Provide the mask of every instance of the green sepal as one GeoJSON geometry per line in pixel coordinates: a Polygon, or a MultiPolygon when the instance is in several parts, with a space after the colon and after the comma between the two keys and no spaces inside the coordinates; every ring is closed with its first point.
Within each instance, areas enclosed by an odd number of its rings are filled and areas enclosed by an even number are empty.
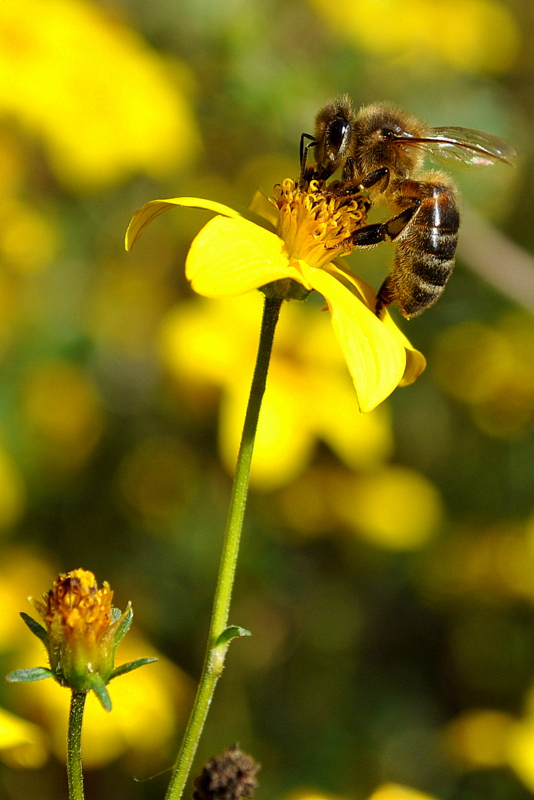
{"type": "MultiPolygon", "coordinates": [[[[115,633],[114,644],[116,647],[128,631],[132,623],[133,617],[133,610],[129,602],[123,618],[115,633]]],[[[112,613],[117,615],[115,619],[119,618],[122,613],[119,609],[112,608],[112,613]]]]}
{"type": "Polygon", "coordinates": [[[89,681],[90,687],[94,692],[106,712],[110,712],[112,707],[111,699],[103,679],[102,679],[100,675],[95,674],[91,676],[89,681]]]}
{"type": "Polygon", "coordinates": [[[32,682],[42,680],[48,678],[55,678],[54,674],[50,669],[42,667],[37,667],[35,668],[21,669],[13,671],[6,676],[6,681],[11,682],[32,682]]]}
{"type": "Polygon", "coordinates": [[[134,660],[121,665],[113,670],[110,676],[109,681],[119,676],[127,673],[147,664],[154,663],[159,659],[150,657],[145,657],[134,660]]]}
{"type": "Polygon", "coordinates": [[[215,644],[215,648],[228,645],[234,638],[246,636],[252,636],[251,632],[241,627],[237,626],[228,626],[219,636],[215,644]]]}
{"type": "Polygon", "coordinates": [[[49,641],[48,633],[45,628],[24,612],[20,612],[20,616],[31,631],[35,635],[41,640],[48,649],[49,641]]]}

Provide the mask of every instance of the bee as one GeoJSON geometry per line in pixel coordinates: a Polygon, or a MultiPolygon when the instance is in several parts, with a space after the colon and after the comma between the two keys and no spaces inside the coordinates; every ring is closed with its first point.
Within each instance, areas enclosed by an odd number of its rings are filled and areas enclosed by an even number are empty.
{"type": "Polygon", "coordinates": [[[306,181],[313,179],[327,180],[339,167],[342,171],[342,188],[334,191],[347,193],[366,192],[371,204],[386,204],[395,215],[386,221],[362,227],[340,246],[369,247],[384,241],[392,241],[396,244],[393,267],[378,291],[375,310],[378,315],[382,308],[396,301],[406,319],[419,315],[439,298],[453,270],[460,220],[457,188],[451,177],[440,171],[420,172],[425,153],[454,164],[472,167],[486,166],[499,162],[509,164],[516,154],[513,148],[498,137],[475,130],[459,127],[432,128],[414,116],[387,102],[374,103],[355,113],[348,96],[326,104],[315,119],[315,135],[303,134],[301,138],[301,180],[306,181]],[[315,150],[315,164],[308,165],[307,158],[310,147],[315,150]]]}

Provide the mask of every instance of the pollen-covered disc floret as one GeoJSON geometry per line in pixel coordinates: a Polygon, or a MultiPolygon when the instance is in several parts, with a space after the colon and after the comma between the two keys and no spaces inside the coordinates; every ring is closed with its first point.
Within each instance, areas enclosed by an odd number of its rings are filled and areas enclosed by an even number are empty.
{"type": "Polygon", "coordinates": [[[328,185],[323,181],[314,180],[307,183],[286,179],[276,187],[273,201],[279,212],[278,235],[285,243],[290,259],[304,260],[312,267],[320,268],[332,260],[335,250],[339,247],[346,253],[352,250],[350,239],[353,232],[364,225],[366,220],[368,204],[364,196],[360,193],[351,194],[336,192],[339,182],[334,182],[328,185]]]}
{"type": "Polygon", "coordinates": [[[113,592],[105,581],[100,589],[93,574],[81,568],[59,576],[54,582],[51,589],[43,595],[43,601],[32,599],[32,603],[44,621],[48,634],[48,649],[51,669],[60,682],[80,690],[91,688],[90,676],[99,675],[105,683],[113,670],[116,631],[124,615],[115,614],[112,604],[113,592]]]}

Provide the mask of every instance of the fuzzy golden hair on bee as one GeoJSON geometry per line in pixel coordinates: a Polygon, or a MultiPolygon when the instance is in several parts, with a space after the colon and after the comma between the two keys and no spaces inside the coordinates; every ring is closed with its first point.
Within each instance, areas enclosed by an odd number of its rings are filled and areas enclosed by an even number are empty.
{"type": "Polygon", "coordinates": [[[387,167],[391,172],[391,177],[401,180],[412,175],[421,168],[425,152],[418,142],[411,139],[425,139],[429,130],[428,126],[416,117],[387,102],[378,102],[361,109],[355,119],[352,128],[352,155],[355,165],[355,173],[360,176],[366,175],[381,167],[387,167]]]}

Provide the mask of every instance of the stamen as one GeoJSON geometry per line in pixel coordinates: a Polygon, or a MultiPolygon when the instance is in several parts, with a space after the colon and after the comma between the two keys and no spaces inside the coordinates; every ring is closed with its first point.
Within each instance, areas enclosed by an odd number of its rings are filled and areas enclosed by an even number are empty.
{"type": "Polygon", "coordinates": [[[279,211],[278,234],[285,244],[290,258],[305,260],[309,265],[320,268],[326,265],[333,257],[333,251],[342,246],[346,254],[353,250],[351,242],[352,234],[366,222],[368,204],[364,196],[359,192],[352,194],[345,192],[343,183],[335,181],[327,185],[325,181],[312,180],[309,184],[286,179],[275,187],[276,196],[272,199],[279,211]]]}

